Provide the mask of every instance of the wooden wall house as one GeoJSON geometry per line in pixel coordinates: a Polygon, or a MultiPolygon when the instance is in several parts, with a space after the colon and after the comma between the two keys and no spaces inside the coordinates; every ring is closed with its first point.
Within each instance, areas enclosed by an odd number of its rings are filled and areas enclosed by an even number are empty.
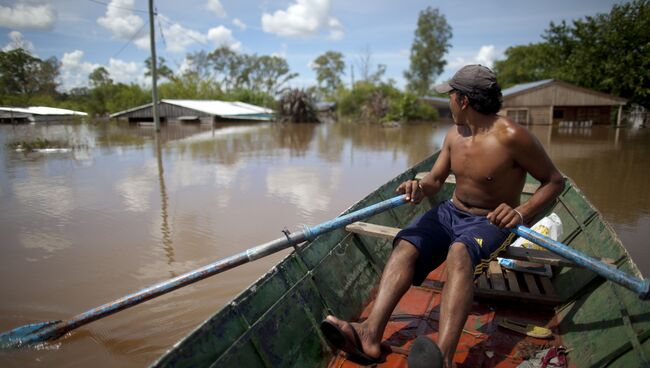
{"type": "Polygon", "coordinates": [[[500,114],[509,117],[519,123],[529,125],[564,125],[581,126],[621,124],[622,107],[627,103],[626,99],[591,90],[553,79],[548,79],[529,83],[516,85],[507,89],[503,90],[503,104],[500,114]]]}

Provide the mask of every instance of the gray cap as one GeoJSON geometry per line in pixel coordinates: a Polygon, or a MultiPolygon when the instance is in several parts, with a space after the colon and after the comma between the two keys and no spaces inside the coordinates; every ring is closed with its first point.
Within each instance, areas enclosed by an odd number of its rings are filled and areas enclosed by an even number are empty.
{"type": "Polygon", "coordinates": [[[437,92],[442,93],[447,93],[453,90],[457,90],[467,94],[473,95],[484,91],[493,88],[497,82],[495,74],[488,68],[479,64],[474,65],[467,65],[458,70],[449,81],[434,87],[437,92]]]}

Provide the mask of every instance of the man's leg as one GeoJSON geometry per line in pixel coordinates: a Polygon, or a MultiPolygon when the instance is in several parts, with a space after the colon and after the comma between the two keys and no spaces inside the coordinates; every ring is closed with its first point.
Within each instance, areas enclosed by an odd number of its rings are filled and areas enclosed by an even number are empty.
{"type": "Polygon", "coordinates": [[[412,282],[415,264],[419,254],[416,248],[410,243],[404,240],[399,240],[387,262],[383,272],[378,293],[369,316],[363,323],[349,323],[332,316],[327,316],[328,320],[338,325],[340,329],[352,339],[353,333],[352,329],[356,330],[360,338],[363,351],[372,358],[378,358],[381,354],[380,344],[383,333],[392,312],[401,298],[409,288],[412,282]]]}
{"type": "Polygon", "coordinates": [[[443,288],[441,306],[438,344],[444,356],[447,367],[451,367],[454,354],[473,301],[473,294],[474,290],[473,283],[473,265],[465,244],[461,243],[453,243],[449,250],[446,262],[447,280],[443,288]]]}

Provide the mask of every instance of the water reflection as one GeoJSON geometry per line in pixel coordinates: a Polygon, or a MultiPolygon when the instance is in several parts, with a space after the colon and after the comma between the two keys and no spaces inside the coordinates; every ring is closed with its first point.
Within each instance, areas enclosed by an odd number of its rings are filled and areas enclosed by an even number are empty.
{"type": "Polygon", "coordinates": [[[571,177],[585,193],[590,201],[601,211],[605,211],[607,215],[617,223],[631,224],[650,212],[650,196],[645,193],[650,186],[650,175],[647,170],[650,159],[650,146],[648,142],[650,135],[647,129],[618,129],[600,126],[595,126],[590,128],[567,128],[535,127],[533,130],[540,139],[556,164],[563,172],[571,177]]]}
{"type": "Polygon", "coordinates": [[[334,196],[341,190],[342,178],[341,168],[335,167],[331,168],[317,167],[298,167],[292,166],[288,167],[277,168],[268,172],[266,179],[266,187],[269,194],[281,197],[285,200],[294,205],[304,214],[307,219],[311,220],[311,214],[318,211],[325,211],[329,210],[330,199],[334,196]]]}

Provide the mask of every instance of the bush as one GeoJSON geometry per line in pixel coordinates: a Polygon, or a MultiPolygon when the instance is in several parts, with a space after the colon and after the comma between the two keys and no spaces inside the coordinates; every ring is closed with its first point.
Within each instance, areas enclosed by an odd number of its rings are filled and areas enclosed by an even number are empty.
{"type": "Polygon", "coordinates": [[[343,117],[364,122],[382,122],[395,120],[403,122],[416,121],[434,121],[438,119],[438,114],[436,109],[429,105],[420,101],[413,93],[402,93],[391,85],[387,84],[374,85],[366,82],[358,82],[351,91],[343,88],[338,91],[338,101],[337,105],[339,114],[343,117]]]}
{"type": "Polygon", "coordinates": [[[434,121],[438,119],[438,113],[436,109],[426,103],[421,101],[413,94],[407,92],[392,101],[390,113],[387,116],[387,120],[395,120],[404,122],[415,121],[434,121]]]}

